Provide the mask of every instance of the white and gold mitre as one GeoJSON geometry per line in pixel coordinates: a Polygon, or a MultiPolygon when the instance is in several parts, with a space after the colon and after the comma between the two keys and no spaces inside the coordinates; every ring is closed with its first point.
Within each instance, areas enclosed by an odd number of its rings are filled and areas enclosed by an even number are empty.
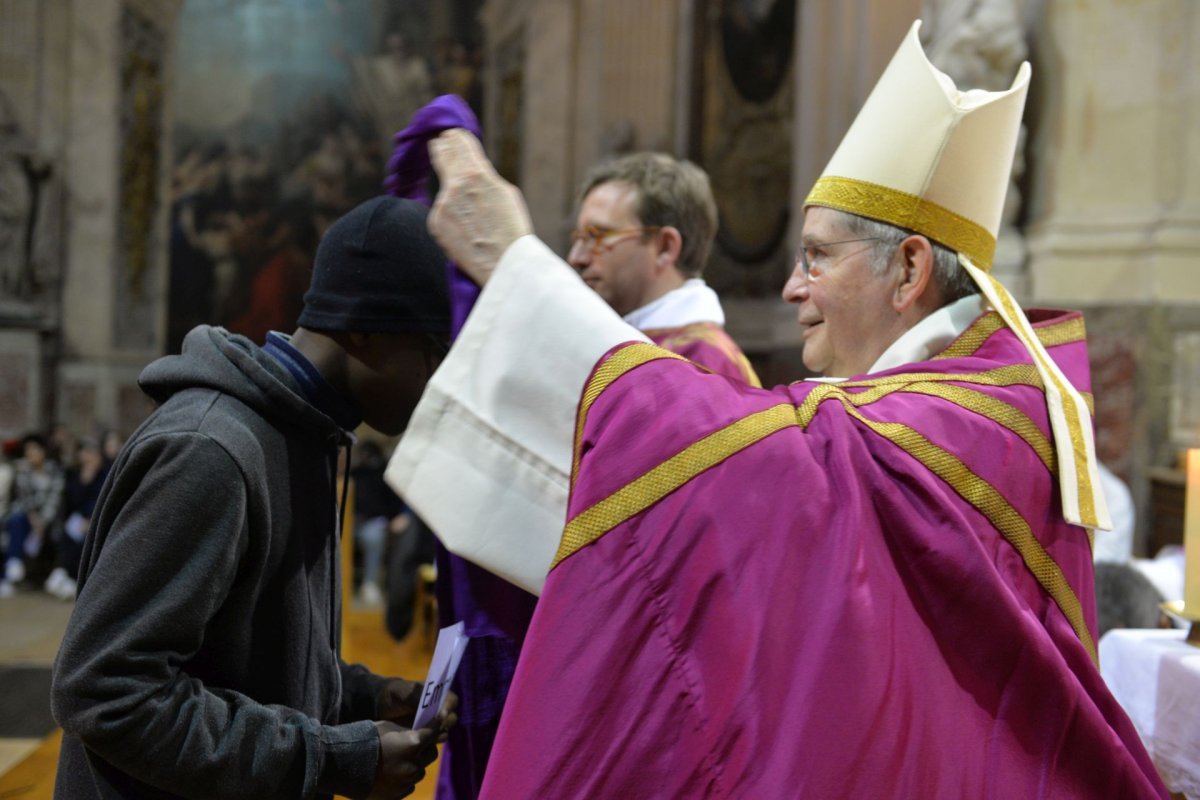
{"type": "Polygon", "coordinates": [[[918,20],[911,28],[805,202],[856,214],[920,233],[958,253],[959,260],[996,311],[1023,342],[1043,380],[1055,442],[1064,516],[1072,523],[1107,529],[1112,525],[1099,482],[1091,418],[1085,402],[1043,348],[1025,315],[1005,288],[990,273],[1031,71],[1028,63],[1022,64],[1011,87],[1006,91],[957,90],[952,79],[931,64],[920,45],[918,20]]]}
{"type": "Polygon", "coordinates": [[[1002,92],[956,90],[953,80],[930,64],[918,40],[919,20],[912,27],[806,200],[806,205],[826,206],[916,231],[970,258],[975,264],[988,270],[992,261],[1030,77],[1030,66],[1023,62],[1011,88],[1002,92]]]}

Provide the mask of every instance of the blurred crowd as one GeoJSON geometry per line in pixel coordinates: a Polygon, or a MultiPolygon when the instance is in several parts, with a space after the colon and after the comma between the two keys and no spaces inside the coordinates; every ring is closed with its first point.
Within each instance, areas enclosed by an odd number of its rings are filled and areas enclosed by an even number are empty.
{"type": "MultiPolygon", "coordinates": [[[[57,425],[45,432],[30,432],[21,437],[4,441],[0,461],[0,549],[5,559],[0,581],[0,600],[22,591],[41,591],[65,601],[74,600],[84,538],[108,471],[120,452],[124,439],[116,430],[107,429],[79,436],[65,426],[57,425]]],[[[412,625],[416,592],[421,567],[434,561],[433,533],[403,503],[383,479],[389,447],[368,438],[356,447],[351,472],[354,488],[354,579],[356,604],[364,607],[385,609],[388,629],[398,640],[404,637],[412,625]]]]}
{"type": "Polygon", "coordinates": [[[0,461],[0,549],[4,556],[4,568],[0,580],[0,598],[11,597],[20,587],[37,588],[63,600],[74,600],[83,541],[106,476],[124,441],[116,430],[102,430],[93,435],[79,436],[61,424],[45,432],[31,432],[18,439],[4,441],[0,461]]]}
{"type": "Polygon", "coordinates": [[[477,111],[482,101],[479,74],[480,48],[449,40],[439,42],[429,60],[407,51],[402,35],[389,34],[383,53],[369,57],[338,56],[353,69],[353,100],[316,92],[290,110],[273,128],[184,134],[171,179],[170,286],[167,348],[178,353],[184,335],[198,324],[218,324],[261,343],[268,330],[292,330],[301,305],[317,243],[330,224],[357,203],[379,193],[391,151],[392,135],[407,124],[412,113],[436,94],[453,93],[464,97],[477,111]]]}

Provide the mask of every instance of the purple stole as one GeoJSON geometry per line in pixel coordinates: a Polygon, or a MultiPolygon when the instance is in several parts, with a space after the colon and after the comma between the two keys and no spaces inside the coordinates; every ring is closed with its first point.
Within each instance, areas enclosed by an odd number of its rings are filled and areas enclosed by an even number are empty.
{"type": "MultiPolygon", "coordinates": [[[[580,405],[567,524],[523,649],[484,785],[483,797],[1029,798],[1166,797],[1166,792],[1127,717],[1108,692],[1095,665],[1093,570],[1087,531],[1062,521],[1043,393],[1026,351],[993,312],[982,316],[937,358],[840,384],[798,383],[767,392],[711,375],[651,344],[615,347],[595,368],[580,405]]],[[[1074,385],[1089,389],[1086,347],[1080,315],[1030,314],[1041,338],[1074,385]]]]}
{"type": "MultiPolygon", "coordinates": [[[[474,798],[478,794],[523,637],[537,598],[448,551],[438,542],[436,555],[438,575],[436,587],[439,625],[444,627],[463,620],[471,639],[451,688],[460,696],[459,724],[450,731],[448,742],[443,747],[436,794],[440,798],[474,798]]],[[[454,95],[442,95],[415,113],[409,126],[395,135],[395,150],[389,162],[385,188],[389,194],[431,204],[428,182],[432,173],[427,143],[450,128],[465,128],[481,139],[480,124],[466,102],[454,95]]],[[[481,290],[452,263],[447,262],[452,318],[451,338],[456,338],[481,290]]]]}
{"type": "Polygon", "coordinates": [[[722,326],[713,322],[697,322],[691,324],[669,328],[646,329],[642,332],[656,344],[714,372],[757,387],[762,386],[748,359],[722,326]]]}

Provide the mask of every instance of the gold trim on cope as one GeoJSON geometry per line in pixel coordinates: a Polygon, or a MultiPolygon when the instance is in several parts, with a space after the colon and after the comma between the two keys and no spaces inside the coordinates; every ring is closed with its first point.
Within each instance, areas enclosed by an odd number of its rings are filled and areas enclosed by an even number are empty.
{"type": "MultiPolygon", "coordinates": [[[[860,413],[851,402],[853,395],[842,391],[835,385],[825,385],[813,390],[825,395],[816,402],[833,397],[840,401],[848,414],[905,451],[942,480],[983,515],[1019,553],[1027,567],[1064,614],[1094,663],[1098,660],[1095,643],[1087,626],[1081,603],[1059,566],[1034,535],[1029,524],[1011,504],[988,482],[971,471],[969,467],[952,454],[931,442],[916,430],[900,423],[873,421],[860,413]]],[[[806,428],[816,411],[815,406],[808,413],[800,415],[800,425],[806,428]]],[[[807,398],[801,409],[808,405],[807,398]]]]}
{"type": "Polygon", "coordinates": [[[784,428],[797,426],[795,407],[789,402],[744,417],[704,437],[624,486],[611,495],[582,511],[568,522],[564,530],[559,549],[552,562],[551,569],[568,556],[596,540],[623,522],[640,513],[681,487],[698,475],[747,447],[784,428]]]}
{"type": "Polygon", "coordinates": [[[984,270],[990,270],[996,246],[996,238],[983,226],[944,207],[911,194],[878,184],[846,177],[824,176],[817,181],[804,205],[820,205],[885,222],[918,232],[957,252],[967,256],[984,270]]]}
{"type": "Polygon", "coordinates": [[[688,361],[683,357],[655,345],[644,342],[635,342],[620,348],[603,361],[594,371],[583,392],[577,414],[572,466],[570,481],[573,486],[578,470],[582,436],[588,412],[601,393],[618,378],[630,370],[654,360],[663,359],[673,359],[688,361]]]}
{"type": "MultiPolygon", "coordinates": [[[[683,326],[676,332],[658,342],[658,346],[671,350],[699,341],[718,349],[741,373],[744,381],[752,387],[761,388],[762,384],[747,357],[732,345],[732,340],[722,335],[723,329],[714,322],[700,322],[683,326]]],[[[662,329],[647,329],[642,332],[652,338],[662,329]]]]}
{"type": "Polygon", "coordinates": [[[1006,326],[1001,317],[992,310],[979,317],[945,349],[929,360],[971,357],[978,351],[994,333],[1006,326]]]}
{"type": "MultiPolygon", "coordinates": [[[[824,384],[815,388],[800,406],[797,413],[802,425],[807,426],[821,401],[835,396],[857,408],[865,407],[895,393],[912,393],[941,398],[961,408],[981,415],[1004,427],[1027,443],[1050,472],[1056,474],[1056,455],[1051,441],[1028,415],[1014,406],[978,390],[943,382],[908,380],[876,385],[861,392],[846,392],[843,388],[846,384],[824,384]]],[[[1020,379],[1005,382],[989,381],[984,385],[1030,385],[1040,388],[1040,381],[1031,384],[1020,379]]],[[[945,376],[954,380],[970,382],[971,375],[945,376]]],[[[1031,366],[1027,369],[1036,374],[1031,366]]]]}
{"type": "MultiPolygon", "coordinates": [[[[994,386],[1023,385],[1042,388],[1042,379],[1033,365],[1012,365],[976,374],[912,373],[846,383],[817,385],[798,407],[785,403],[747,416],[709,434],[568,520],[552,567],[666,497],[708,469],[775,432],[793,426],[808,428],[823,401],[835,398],[851,417],[909,454],[979,511],[1018,552],[1024,563],[1066,617],[1094,662],[1097,658],[1096,647],[1083,614],[1082,605],[1057,563],[1033,534],[1031,526],[997,489],[972,471],[962,460],[903,423],[872,420],[857,410],[893,393],[906,391],[937,396],[987,417],[1026,441],[1050,471],[1055,471],[1055,450],[1036,424],[1018,409],[984,393],[949,382],[994,386]],[[864,388],[860,393],[847,388],[864,388]]],[[[618,377],[634,367],[659,358],[682,358],[654,346],[638,343],[619,350],[596,370],[581,401],[572,484],[576,477],[583,420],[597,396],[618,377]]]]}
{"type": "MultiPolygon", "coordinates": [[[[930,359],[934,360],[973,356],[992,334],[1006,327],[1002,317],[994,311],[989,311],[978,318],[957,338],[944,350],[930,359]]],[[[1044,347],[1052,347],[1086,341],[1086,331],[1083,318],[1078,317],[1051,325],[1032,328],[1044,347]]]]}
{"type": "Polygon", "coordinates": [[[1086,340],[1086,330],[1085,323],[1082,317],[1076,317],[1053,325],[1038,327],[1033,325],[1033,330],[1044,347],[1051,347],[1080,342],[1086,340]]]}

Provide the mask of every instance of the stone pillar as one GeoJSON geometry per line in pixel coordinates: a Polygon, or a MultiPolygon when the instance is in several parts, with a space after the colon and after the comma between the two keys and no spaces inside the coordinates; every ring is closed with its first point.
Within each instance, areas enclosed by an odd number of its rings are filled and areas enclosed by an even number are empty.
{"type": "MultiPolygon", "coordinates": [[[[846,0],[839,3],[801,2],[797,21],[797,68],[793,173],[793,204],[799,210],[806,196],[827,163],[913,22],[920,14],[921,0],[846,0]]],[[[791,240],[797,242],[803,221],[802,214],[795,214],[791,240]]]]}
{"type": "Polygon", "coordinates": [[[120,0],[74,0],[70,22],[66,56],[71,77],[68,99],[72,120],[88,120],[88,124],[72,126],[66,149],[67,169],[72,178],[68,187],[67,212],[72,221],[67,235],[68,279],[64,287],[63,378],[70,385],[79,369],[75,363],[87,363],[95,384],[104,367],[100,363],[113,348],[114,289],[117,252],[116,229],[118,185],[120,52],[119,29],[121,6],[120,0]]]}
{"type": "Polygon", "coordinates": [[[66,274],[62,298],[62,350],[58,373],[58,419],[82,432],[99,423],[128,433],[145,415],[150,405],[135,384],[143,366],[164,351],[166,305],[169,107],[167,87],[175,24],[182,3],[176,0],[73,0],[68,40],[70,137],[66,145],[69,220],[66,274]]]}
{"type": "Polygon", "coordinates": [[[575,46],[579,16],[573,4],[554,0],[538,0],[532,3],[527,29],[529,46],[526,53],[527,77],[523,124],[525,147],[521,183],[529,202],[531,215],[535,228],[551,246],[560,247],[565,244],[567,233],[573,227],[569,215],[575,190],[572,160],[574,135],[572,120],[577,96],[573,84],[577,71],[575,46]]]}
{"type": "Polygon", "coordinates": [[[63,277],[63,188],[65,183],[64,138],[68,126],[65,97],[69,77],[61,54],[70,0],[48,0],[38,4],[12,0],[0,0],[0,437],[9,437],[49,426],[55,393],[53,366],[58,346],[61,312],[59,301],[63,277]]]}
{"type": "Polygon", "coordinates": [[[631,149],[669,150],[675,137],[674,112],[678,6],[668,2],[648,3],[643,0],[583,0],[580,4],[579,79],[576,89],[576,174],[580,176],[593,164],[619,147],[623,132],[627,130],[631,149]]]}
{"type": "Polygon", "coordinates": [[[1139,518],[1134,554],[1150,556],[1150,469],[1173,466],[1180,440],[1169,410],[1186,395],[1172,361],[1180,339],[1200,332],[1200,61],[1200,7],[1192,0],[1046,0],[1034,8],[1029,22],[1035,78],[1026,115],[1031,128],[1028,234],[1033,305],[1083,308],[1087,322],[1095,399],[1098,455],[1129,483],[1139,518]]]}
{"type": "Polygon", "coordinates": [[[1200,281],[1195,277],[1200,258],[1200,7],[1192,0],[1077,0],[1073,2],[1048,2],[1036,30],[1035,65],[1038,163],[1031,182],[1029,238],[1033,300],[1045,304],[1164,303],[1200,305],[1200,281]]]}

